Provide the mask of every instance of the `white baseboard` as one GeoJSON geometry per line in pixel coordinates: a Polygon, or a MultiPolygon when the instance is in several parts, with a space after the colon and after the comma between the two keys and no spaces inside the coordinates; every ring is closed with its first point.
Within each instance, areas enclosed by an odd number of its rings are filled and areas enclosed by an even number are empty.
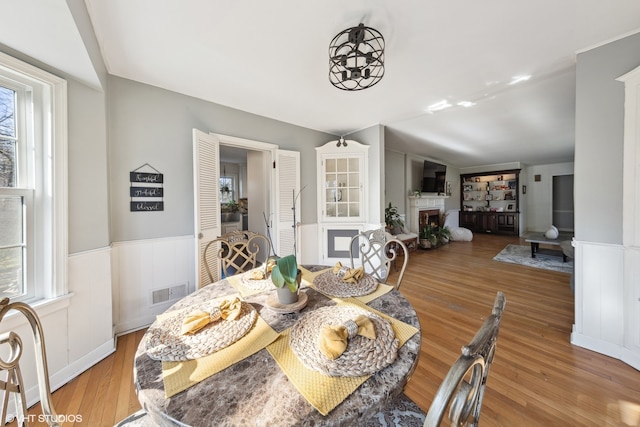
{"type": "MultiPolygon", "coordinates": [[[[52,392],[63,386],[91,367],[105,358],[115,352],[114,340],[109,340],[94,350],[56,372],[49,372],[51,390],[52,392]]],[[[27,406],[31,406],[40,401],[39,394],[39,390],[37,386],[29,388],[26,392],[27,406]]],[[[68,415],[75,415],[73,414],[65,414],[68,415]]]]}
{"type": "Polygon", "coordinates": [[[142,329],[151,325],[156,318],[156,314],[150,314],[152,315],[147,315],[130,319],[117,325],[117,329],[115,331],[116,336],[124,335],[125,334],[142,329]]]}
{"type": "Polygon", "coordinates": [[[626,348],[622,348],[621,351],[621,360],[636,369],[640,371],[640,357],[637,352],[633,352],[626,348]]]}
{"type": "Polygon", "coordinates": [[[640,370],[640,356],[635,352],[625,347],[616,345],[605,341],[596,339],[574,332],[571,335],[571,343],[589,350],[620,360],[637,370],[640,370]]]}
{"type": "Polygon", "coordinates": [[[591,337],[573,331],[571,334],[570,342],[575,345],[618,359],[620,359],[622,347],[618,345],[591,337]]]}

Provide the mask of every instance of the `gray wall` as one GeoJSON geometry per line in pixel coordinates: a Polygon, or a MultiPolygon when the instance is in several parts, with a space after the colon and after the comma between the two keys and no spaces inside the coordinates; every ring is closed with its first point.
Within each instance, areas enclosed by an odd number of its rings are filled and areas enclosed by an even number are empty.
{"type": "Polygon", "coordinates": [[[109,111],[110,209],[112,229],[111,241],[123,241],[185,235],[193,234],[192,129],[195,129],[275,144],[284,149],[299,151],[301,155],[301,187],[307,186],[301,195],[301,220],[303,224],[316,222],[316,154],[314,148],[336,138],[336,136],[296,126],[118,77],[110,76],[108,87],[109,111]],[[146,162],[164,174],[165,207],[163,212],[129,212],[129,173],[146,162]]]}
{"type": "Polygon", "coordinates": [[[526,194],[521,194],[520,208],[526,212],[526,231],[546,232],[553,223],[553,177],[557,176],[570,175],[574,173],[574,163],[567,162],[545,165],[537,165],[527,167],[527,175],[520,174],[520,185],[527,185],[527,190],[526,194]],[[540,175],[540,181],[535,181],[535,175],[540,175]]]}
{"type": "Polygon", "coordinates": [[[104,93],[87,87],[72,80],[68,80],[68,105],[69,109],[68,126],[69,131],[68,150],[68,190],[69,252],[74,253],[92,249],[107,247],[111,242],[109,234],[109,211],[107,154],[106,105],[104,93]]]}
{"type": "Polygon", "coordinates": [[[575,236],[577,240],[615,244],[622,244],[622,181],[623,147],[624,85],[615,79],[640,65],[640,34],[636,34],[577,55],[576,76],[576,133],[574,191],[575,213],[575,236]]]}
{"type": "Polygon", "coordinates": [[[395,151],[389,150],[385,150],[385,190],[384,207],[388,206],[389,202],[393,206],[397,207],[400,214],[406,215],[406,208],[408,192],[405,185],[405,154],[395,151]]]}
{"type": "MultiPolygon", "coordinates": [[[[68,214],[69,227],[68,240],[69,254],[107,247],[110,243],[109,204],[109,184],[107,146],[107,98],[103,88],[92,88],[78,82],[66,75],[68,83],[68,214]]],[[[66,0],[102,87],[107,83],[107,70],[83,0],[66,0]]]]}
{"type": "MultiPolygon", "coordinates": [[[[107,159],[106,110],[106,97],[102,89],[89,87],[71,76],[55,68],[40,62],[22,53],[0,44],[0,50],[14,57],[67,80],[68,155],[68,250],[70,254],[106,247],[110,244],[108,215],[109,209],[107,159]]],[[[97,47],[93,33],[84,32],[90,25],[79,25],[87,50],[92,53],[97,47]]],[[[91,54],[96,70],[101,81],[106,81],[106,70],[99,57],[91,54]]],[[[79,22],[87,18],[86,13],[73,16],[79,22]]],[[[69,3],[76,4],[77,0],[69,3]]]]}

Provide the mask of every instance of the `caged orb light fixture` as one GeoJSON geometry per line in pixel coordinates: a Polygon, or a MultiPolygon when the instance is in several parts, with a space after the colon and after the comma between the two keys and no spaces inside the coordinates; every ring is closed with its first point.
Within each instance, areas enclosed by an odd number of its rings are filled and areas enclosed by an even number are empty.
{"type": "Polygon", "coordinates": [[[334,37],[329,46],[330,67],[329,76],[330,82],[337,88],[348,91],[357,91],[373,86],[381,80],[384,74],[384,39],[380,32],[361,23],[357,26],[344,30],[334,37]]]}

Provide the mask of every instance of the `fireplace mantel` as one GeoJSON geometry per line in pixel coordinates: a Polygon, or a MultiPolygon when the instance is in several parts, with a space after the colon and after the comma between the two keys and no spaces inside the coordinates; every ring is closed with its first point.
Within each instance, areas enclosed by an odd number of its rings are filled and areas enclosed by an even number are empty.
{"type": "Polygon", "coordinates": [[[433,210],[437,209],[441,217],[444,213],[445,201],[449,196],[439,195],[423,195],[419,197],[415,196],[409,196],[409,218],[408,223],[411,232],[419,233],[419,215],[421,210],[433,210]]]}

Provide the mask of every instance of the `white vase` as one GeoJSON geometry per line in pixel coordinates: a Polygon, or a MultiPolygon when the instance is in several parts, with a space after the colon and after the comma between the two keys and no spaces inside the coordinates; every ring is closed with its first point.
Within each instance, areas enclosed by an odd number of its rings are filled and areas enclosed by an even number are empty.
{"type": "Polygon", "coordinates": [[[277,288],[276,293],[277,291],[278,300],[280,304],[287,305],[296,303],[298,300],[298,292],[291,292],[286,284],[281,288],[277,288]]]}
{"type": "Polygon", "coordinates": [[[301,283],[301,276],[302,272],[298,268],[296,280],[298,285],[298,289],[294,292],[290,291],[289,287],[285,284],[282,288],[276,288],[278,300],[281,304],[287,305],[296,303],[298,300],[298,291],[300,287],[301,283]]]}
{"type": "Polygon", "coordinates": [[[557,239],[559,235],[559,232],[557,228],[553,225],[551,225],[551,228],[545,233],[545,237],[548,239],[553,240],[557,239]]]}

